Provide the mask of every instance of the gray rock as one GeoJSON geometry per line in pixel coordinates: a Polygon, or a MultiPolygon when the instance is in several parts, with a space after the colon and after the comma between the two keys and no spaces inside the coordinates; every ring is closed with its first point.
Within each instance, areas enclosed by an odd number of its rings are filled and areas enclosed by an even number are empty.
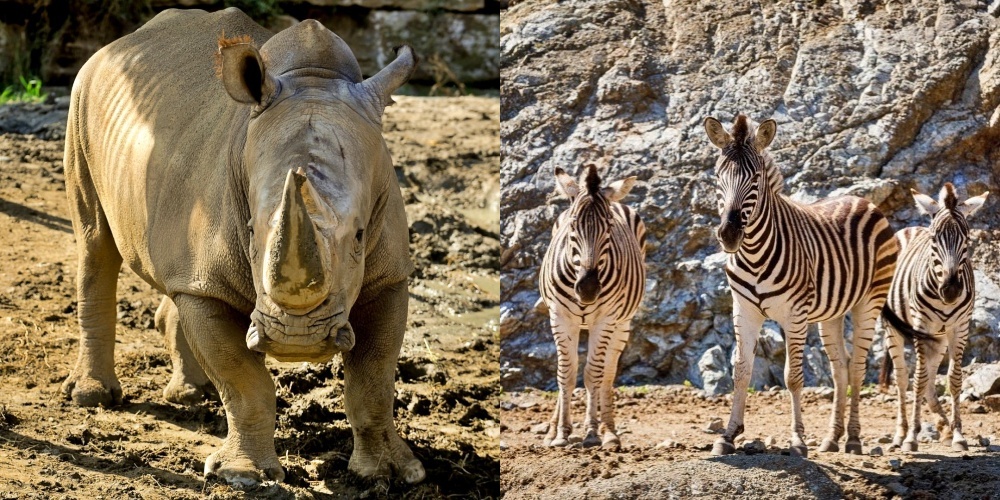
{"type": "Polygon", "coordinates": [[[883,456],[883,451],[881,447],[874,447],[869,450],[869,456],[883,456]]]}
{"type": "Polygon", "coordinates": [[[708,396],[717,396],[731,392],[733,388],[733,381],[728,371],[729,366],[725,359],[722,348],[718,345],[704,352],[698,363],[698,367],[704,390],[708,396]]]}
{"type": "Polygon", "coordinates": [[[742,447],[744,451],[750,454],[758,453],[762,453],[766,451],[766,447],[765,443],[758,439],[753,440],[744,443],[742,447]]]}
{"type": "Polygon", "coordinates": [[[985,447],[989,447],[991,442],[989,438],[987,437],[979,437],[978,441],[979,445],[985,447]]]}
{"type": "Polygon", "coordinates": [[[549,424],[547,421],[542,423],[536,424],[530,427],[530,432],[534,434],[545,434],[548,432],[549,424]]]}
{"type": "Polygon", "coordinates": [[[902,460],[898,459],[891,459],[887,461],[889,465],[891,469],[891,470],[896,471],[900,470],[902,466],[902,460]]]}
{"type": "Polygon", "coordinates": [[[967,367],[965,375],[963,379],[963,393],[967,393],[977,398],[983,398],[986,396],[994,394],[1000,394],[1000,364],[975,364],[967,367]]]}
{"type": "Polygon", "coordinates": [[[704,429],[705,432],[710,433],[716,433],[721,432],[724,428],[724,424],[722,418],[717,417],[713,417],[709,422],[704,429]]]}
{"type": "Polygon", "coordinates": [[[880,437],[879,437],[877,441],[878,443],[883,444],[887,444],[892,442],[892,437],[888,435],[884,435],[880,437]]]}
{"type": "Polygon", "coordinates": [[[922,422],[921,426],[921,430],[918,434],[917,438],[919,442],[924,443],[938,442],[940,435],[939,431],[935,427],[933,423],[929,422],[922,422]]]}
{"type": "Polygon", "coordinates": [[[903,496],[909,493],[909,488],[897,481],[892,481],[885,486],[895,494],[898,495],[903,496]]]}
{"type": "MultiPolygon", "coordinates": [[[[713,167],[716,153],[701,128],[701,120],[712,114],[728,124],[739,111],[759,120],[772,116],[779,124],[772,152],[785,178],[785,192],[800,200],[818,200],[836,193],[870,197],[898,228],[925,223],[914,208],[908,189],[936,192],[945,181],[953,181],[963,196],[993,190],[993,157],[968,151],[993,151],[996,130],[989,117],[999,103],[1000,67],[994,34],[1000,25],[980,4],[917,0],[889,9],[857,9],[840,2],[785,4],[762,3],[754,15],[742,8],[721,9],[707,0],[672,0],[668,9],[658,0],[581,0],[574,2],[519,2],[503,12],[500,29],[502,159],[501,164],[502,384],[507,390],[530,385],[554,388],[555,360],[545,316],[535,309],[538,267],[549,241],[552,221],[567,201],[552,198],[554,168],[575,169],[593,161],[610,180],[635,174],[640,181],[624,201],[636,209],[647,225],[647,282],[645,298],[633,322],[633,336],[621,358],[617,383],[680,383],[686,380],[705,387],[698,364],[708,349],[720,347],[724,365],[730,365],[733,342],[732,303],[714,230],[717,223],[713,167]]],[[[988,362],[1000,359],[998,294],[978,294],[966,358],[988,362]]],[[[784,343],[765,330],[753,368],[752,386],[783,385],[784,343]]],[[[803,374],[807,385],[832,385],[829,363],[813,327],[809,330],[803,374]]],[[[1000,213],[989,206],[970,221],[974,228],[1000,227],[1000,213]]],[[[865,381],[874,382],[881,357],[873,357],[865,381]]],[[[977,287],[985,289],[986,274],[978,272],[977,287]]],[[[875,340],[873,356],[881,356],[881,340],[875,340]]]]}

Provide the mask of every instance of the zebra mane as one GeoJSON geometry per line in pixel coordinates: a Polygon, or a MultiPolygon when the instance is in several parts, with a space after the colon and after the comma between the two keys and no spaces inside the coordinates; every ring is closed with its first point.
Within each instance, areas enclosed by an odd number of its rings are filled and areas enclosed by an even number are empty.
{"type": "Polygon", "coordinates": [[[592,196],[598,196],[600,193],[600,189],[601,179],[597,172],[596,166],[592,164],[587,166],[587,172],[585,180],[588,193],[592,196]]]}
{"type": "Polygon", "coordinates": [[[953,184],[949,182],[944,184],[944,187],[939,195],[941,204],[950,211],[955,211],[957,204],[957,198],[953,184]]]}
{"type": "Polygon", "coordinates": [[[732,130],[732,134],[735,144],[745,144],[750,137],[749,125],[746,116],[742,114],[738,114],[732,130]]]}

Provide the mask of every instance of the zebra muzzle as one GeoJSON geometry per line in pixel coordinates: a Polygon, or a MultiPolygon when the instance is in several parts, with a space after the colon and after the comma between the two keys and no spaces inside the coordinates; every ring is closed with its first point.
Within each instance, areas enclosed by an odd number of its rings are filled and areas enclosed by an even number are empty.
{"type": "Polygon", "coordinates": [[[585,272],[577,281],[574,288],[577,295],[578,300],[580,304],[585,305],[591,304],[595,302],[600,293],[601,289],[598,273],[596,269],[590,269],[585,272]]]}
{"type": "Polygon", "coordinates": [[[961,284],[957,276],[953,275],[949,277],[939,289],[939,294],[944,302],[947,304],[952,304],[957,300],[962,290],[961,284]]]}
{"type": "Polygon", "coordinates": [[[739,250],[744,234],[742,222],[739,217],[739,212],[732,212],[728,218],[719,226],[716,232],[716,236],[723,248],[727,253],[734,253],[739,250]]]}

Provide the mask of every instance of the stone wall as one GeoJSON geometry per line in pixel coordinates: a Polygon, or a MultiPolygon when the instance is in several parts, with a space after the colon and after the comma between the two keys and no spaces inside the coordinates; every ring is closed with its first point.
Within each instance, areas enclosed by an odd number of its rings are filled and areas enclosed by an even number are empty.
{"type": "MultiPolygon", "coordinates": [[[[889,216],[895,229],[922,223],[909,195],[910,187],[935,193],[946,180],[955,183],[962,197],[1000,189],[1000,26],[997,7],[982,1],[782,1],[778,2],[689,0],[585,0],[574,2],[515,2],[501,15],[502,258],[501,369],[504,388],[554,387],[555,353],[545,312],[537,306],[537,274],[555,216],[568,205],[553,196],[553,169],[558,166],[573,172],[589,161],[598,164],[610,179],[636,175],[640,181],[625,201],[637,209],[648,227],[646,297],[634,323],[634,335],[621,360],[618,383],[681,382],[726,387],[733,341],[730,294],[722,268],[724,258],[712,232],[718,222],[712,168],[718,151],[708,143],[701,124],[705,116],[715,116],[728,125],[739,111],[757,120],[775,118],[779,126],[771,151],[786,180],[786,192],[802,202],[845,193],[869,197],[889,216]]],[[[1000,289],[1000,235],[995,194],[972,222],[978,298],[966,361],[1000,360],[1000,289]]],[[[780,329],[768,324],[758,344],[754,386],[781,385],[785,351],[780,329]]],[[[809,385],[829,383],[829,367],[813,328],[806,351],[806,380],[809,385]]],[[[881,344],[877,340],[872,360],[881,360],[881,344]]],[[[870,363],[870,378],[878,363],[870,363]]]]}
{"type": "Polygon", "coordinates": [[[230,5],[241,6],[271,30],[279,30],[301,19],[316,18],[346,40],[358,58],[365,75],[374,74],[394,58],[393,47],[406,43],[414,47],[423,60],[412,81],[418,84],[496,88],[499,83],[499,3],[493,0],[152,0],[133,2],[71,0],[62,3],[49,0],[0,0],[0,83],[15,81],[21,72],[40,77],[48,85],[68,85],[87,58],[106,44],[134,30],[158,12],[168,8],[198,8],[214,10],[230,5]],[[109,5],[119,10],[108,11],[109,5]]]}

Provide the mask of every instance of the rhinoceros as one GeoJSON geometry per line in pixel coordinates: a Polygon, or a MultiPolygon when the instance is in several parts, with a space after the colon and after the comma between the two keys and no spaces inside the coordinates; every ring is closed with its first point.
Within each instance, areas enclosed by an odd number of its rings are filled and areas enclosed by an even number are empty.
{"type": "Polygon", "coordinates": [[[403,201],[381,128],[381,117],[392,93],[409,78],[417,62],[412,49],[404,45],[386,67],[366,80],[348,44],[315,20],[303,21],[274,35],[234,8],[217,12],[165,10],[135,32],[104,47],[83,66],[73,86],[65,149],[65,175],[79,257],[78,304],[81,338],[78,362],[62,389],[78,406],[112,405],[121,401],[122,391],[114,369],[117,278],[122,262],[165,296],[155,319],[172,352],[174,373],[164,393],[168,401],[187,402],[199,399],[209,381],[219,390],[230,430],[222,445],[205,461],[205,473],[243,484],[285,477],[274,447],[276,388],[264,364],[265,354],[284,361],[327,361],[339,352],[343,355],[346,411],[355,439],[348,468],[361,476],[396,474],[412,484],[425,478],[423,467],[393,425],[394,373],[405,330],[408,297],[407,280],[412,271],[403,201]]]}

